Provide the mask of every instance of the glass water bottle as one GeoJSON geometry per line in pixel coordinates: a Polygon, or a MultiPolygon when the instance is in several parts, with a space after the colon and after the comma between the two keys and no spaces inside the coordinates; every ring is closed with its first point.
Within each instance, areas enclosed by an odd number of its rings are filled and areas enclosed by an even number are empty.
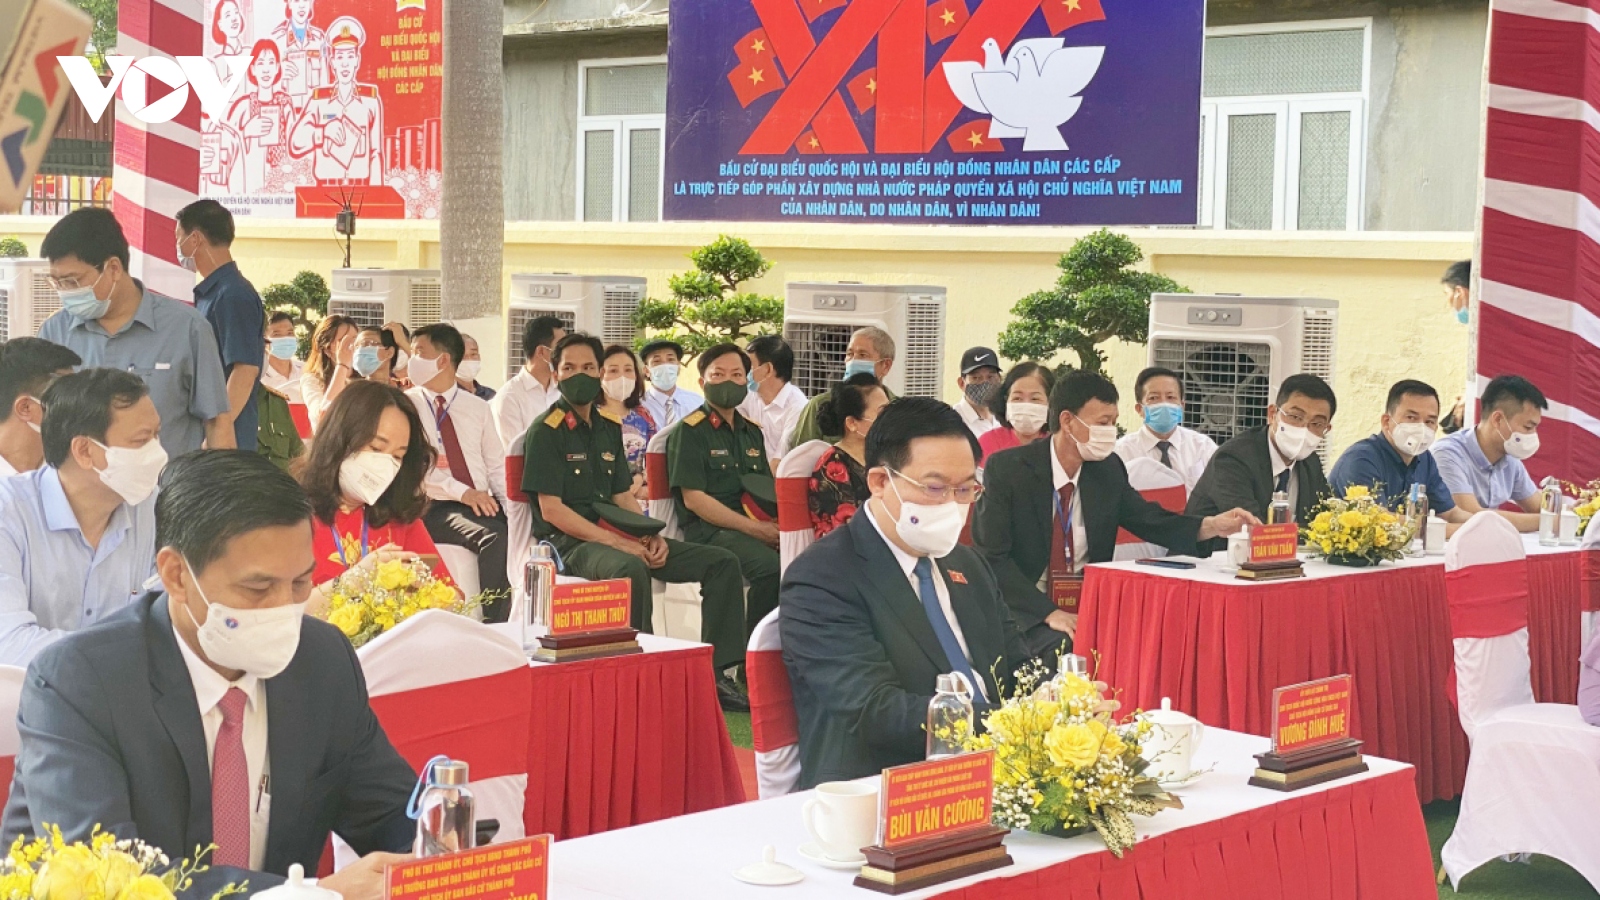
{"type": "Polygon", "coordinates": [[[926,727],[927,737],[926,758],[930,760],[954,756],[964,752],[963,739],[972,734],[974,714],[970,699],[957,688],[957,679],[952,674],[937,675],[936,694],[929,704],[926,727]]]}
{"type": "Polygon", "coordinates": [[[468,764],[463,761],[446,760],[432,765],[427,772],[427,785],[418,802],[417,830],[419,859],[472,849],[475,845],[475,800],[468,786],[468,764]]]}

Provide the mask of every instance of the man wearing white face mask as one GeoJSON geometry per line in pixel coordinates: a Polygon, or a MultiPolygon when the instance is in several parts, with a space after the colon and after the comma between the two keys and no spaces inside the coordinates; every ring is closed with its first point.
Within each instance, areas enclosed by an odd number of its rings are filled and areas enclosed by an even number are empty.
{"type": "Polygon", "coordinates": [[[642,402],[660,431],[679,421],[703,405],[704,400],[698,393],[677,386],[685,349],[675,341],[661,339],[649,342],[641,350],[640,357],[644,364],[648,383],[642,402]]]}
{"type": "Polygon", "coordinates": [[[1119,396],[1113,384],[1098,373],[1076,370],[1064,374],[1050,392],[1050,413],[1054,421],[1051,439],[998,453],[985,461],[986,491],[975,516],[972,538],[999,578],[1013,617],[1025,632],[1031,652],[1051,659],[1061,643],[1075,639],[1078,618],[1077,603],[1085,564],[1112,560],[1119,527],[1177,554],[1194,554],[1202,541],[1232,533],[1257,518],[1239,508],[1207,516],[1179,515],[1148,501],[1130,486],[1125,465],[1114,453],[1119,396]]]}
{"type": "Polygon", "coordinates": [[[107,369],[92,369],[61,377],[43,393],[48,414],[41,432],[45,466],[22,477],[0,480],[0,663],[24,667],[41,649],[72,631],[95,624],[126,606],[150,575],[154,546],[153,490],[167,458],[159,440],[160,421],[144,383],[134,374],[107,369]]]}
{"type": "Polygon", "coordinates": [[[1368,487],[1381,503],[1392,509],[1405,503],[1412,485],[1422,485],[1427,495],[1430,513],[1450,523],[1463,523],[1471,515],[1458,507],[1443,479],[1430,448],[1434,443],[1438,429],[1440,402],[1436,390],[1422,381],[1404,380],[1390,388],[1381,422],[1381,432],[1350,446],[1334,466],[1329,477],[1335,496],[1343,496],[1350,486],[1368,487]]]}
{"type": "Polygon", "coordinates": [[[507,381],[490,404],[497,431],[503,445],[508,447],[520,445],[527,428],[559,398],[552,361],[553,345],[566,334],[561,319],[554,316],[540,316],[527,321],[520,339],[525,362],[517,373],[507,381]]]}
{"type": "Polygon", "coordinates": [[[482,362],[479,344],[475,338],[463,332],[462,337],[467,351],[457,371],[457,381],[461,388],[486,401],[492,401],[496,394],[495,390],[479,383],[477,379],[482,369],[482,362]]]}
{"type": "Polygon", "coordinates": [[[958,672],[973,686],[972,704],[980,713],[1010,691],[1009,675],[1030,656],[1002,599],[996,577],[980,555],[958,543],[969,509],[983,489],[977,480],[977,442],[955,409],[929,397],[892,401],[879,412],[865,440],[865,462],[871,498],[847,524],[830,532],[791,563],[784,576],[779,605],[784,659],[790,677],[798,719],[802,789],[821,782],[866,777],[889,767],[923,759],[925,747],[924,723],[939,675],[958,672]]]}
{"type": "Polygon", "coordinates": [[[36,338],[18,337],[0,344],[0,478],[38,469],[43,463],[42,427],[44,408],[40,398],[55,378],[70,373],[82,360],[70,349],[36,338]]]}
{"type": "Polygon", "coordinates": [[[260,455],[212,450],[180,458],[167,472],[156,506],[156,568],[162,584],[98,627],[67,636],[34,659],[17,714],[22,740],[3,830],[6,840],[57,823],[67,841],[86,840],[96,826],[125,838],[138,838],[176,858],[215,843],[209,871],[196,876],[195,895],[208,896],[222,883],[248,881],[252,891],[278,885],[292,864],[315,873],[331,829],[365,857],[320,883],[348,900],[381,900],[385,867],[408,859],[416,826],[404,813],[415,774],[390,744],[370,707],[358,659],[347,639],[329,624],[303,615],[314,563],[310,504],[295,482],[260,455]]]}
{"type": "Polygon", "coordinates": [[[1482,510],[1496,510],[1508,501],[1516,504],[1523,512],[1501,511],[1521,532],[1534,532],[1539,526],[1540,495],[1523,462],[1539,450],[1539,427],[1548,402],[1538,387],[1519,375],[1502,375],[1492,379],[1482,395],[1481,418],[1476,427],[1455,432],[1438,441],[1433,450],[1440,472],[1458,507],[1469,515],[1482,510]]]}

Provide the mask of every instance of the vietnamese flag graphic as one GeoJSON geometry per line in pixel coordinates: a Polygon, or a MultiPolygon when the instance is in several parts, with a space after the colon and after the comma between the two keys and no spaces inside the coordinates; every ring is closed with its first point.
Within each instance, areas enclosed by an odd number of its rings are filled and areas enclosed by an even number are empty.
{"type": "Polygon", "coordinates": [[[785,83],[772,58],[753,58],[733,68],[727,77],[742,107],[748,107],[751,102],[768,93],[782,89],[785,83]]]}
{"type": "Polygon", "coordinates": [[[798,0],[800,7],[808,22],[813,22],[819,17],[829,11],[845,6],[848,0],[798,0]]]}
{"type": "Polygon", "coordinates": [[[875,105],[878,86],[876,78],[876,67],[863,71],[848,83],[847,90],[858,112],[863,114],[875,105]]]}
{"type": "Polygon", "coordinates": [[[979,119],[964,123],[952,129],[948,139],[949,147],[956,152],[1003,152],[1004,148],[1001,140],[988,137],[990,119],[979,119]]]}
{"type": "Polygon", "coordinates": [[[771,43],[764,28],[757,28],[747,34],[738,41],[734,48],[738,59],[742,63],[749,63],[753,61],[767,61],[773,58],[771,43]]]}
{"type": "Polygon", "coordinates": [[[819,154],[823,152],[821,143],[814,131],[808,129],[800,136],[795,145],[796,152],[803,154],[819,154]]]}
{"type": "Polygon", "coordinates": [[[1067,29],[1084,23],[1104,20],[1105,16],[1099,0],[1042,0],[1041,4],[1047,24],[1052,34],[1059,34],[1067,29]]]}
{"type": "MultiPolygon", "coordinates": [[[[931,44],[937,44],[957,34],[968,21],[969,15],[965,0],[936,0],[927,7],[926,24],[928,39],[931,44]]],[[[1047,4],[1052,0],[1043,0],[1047,4]]]]}

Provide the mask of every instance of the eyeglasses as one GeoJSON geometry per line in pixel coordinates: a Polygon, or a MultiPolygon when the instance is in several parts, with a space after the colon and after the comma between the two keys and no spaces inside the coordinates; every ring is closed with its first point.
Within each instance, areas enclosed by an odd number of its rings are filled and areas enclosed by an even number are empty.
{"type": "Polygon", "coordinates": [[[1311,432],[1319,437],[1325,437],[1331,430],[1331,422],[1326,419],[1319,418],[1308,421],[1305,416],[1301,413],[1280,408],[1278,414],[1280,419],[1293,426],[1308,428],[1311,432]]]}
{"type": "Polygon", "coordinates": [[[898,477],[919,488],[928,498],[936,503],[943,503],[953,498],[958,504],[974,504],[984,492],[984,486],[976,483],[954,487],[925,484],[891,468],[886,467],[891,476],[898,477]]]}
{"type": "MultiPolygon", "coordinates": [[[[83,286],[82,279],[93,273],[97,282],[103,272],[92,268],[86,272],[75,275],[69,275],[60,277],[46,276],[47,283],[58,292],[64,290],[74,290],[83,286]]],[[[90,282],[91,285],[96,282],[90,282]]]]}

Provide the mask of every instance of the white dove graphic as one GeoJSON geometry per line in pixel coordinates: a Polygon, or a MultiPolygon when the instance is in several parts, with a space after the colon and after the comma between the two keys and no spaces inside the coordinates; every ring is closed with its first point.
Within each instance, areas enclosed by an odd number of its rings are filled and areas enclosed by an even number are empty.
{"type": "Polygon", "coordinates": [[[1077,96],[1096,74],[1104,56],[1104,47],[1063,47],[1063,38],[1036,38],[1015,41],[1002,59],[998,43],[991,37],[983,42],[984,60],[947,62],[943,64],[946,79],[954,95],[965,107],[991,115],[990,138],[1024,137],[1024,151],[1066,150],[1067,146],[1058,129],[1080,109],[1083,99],[1077,96]]]}

